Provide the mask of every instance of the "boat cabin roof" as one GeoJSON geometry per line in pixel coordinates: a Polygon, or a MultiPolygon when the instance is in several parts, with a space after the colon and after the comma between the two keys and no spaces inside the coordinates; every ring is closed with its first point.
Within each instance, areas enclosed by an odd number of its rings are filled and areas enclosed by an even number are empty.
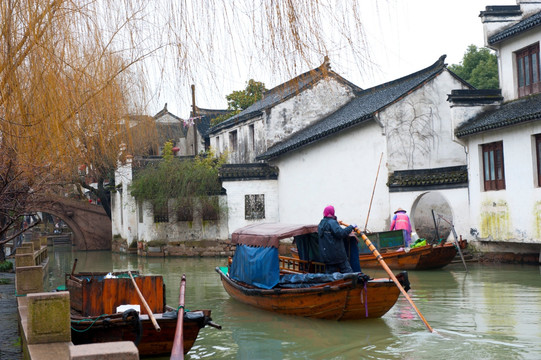
{"type": "Polygon", "coordinates": [[[246,226],[235,230],[232,234],[232,243],[258,247],[272,247],[279,248],[279,240],[283,239],[306,234],[317,233],[318,229],[318,224],[295,224],[273,223],[260,223],[246,226]]]}

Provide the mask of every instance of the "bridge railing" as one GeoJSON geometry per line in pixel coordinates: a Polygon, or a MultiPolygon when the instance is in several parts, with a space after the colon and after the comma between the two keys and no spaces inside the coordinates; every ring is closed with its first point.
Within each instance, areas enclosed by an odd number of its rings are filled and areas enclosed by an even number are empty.
{"type": "Polygon", "coordinates": [[[39,266],[46,261],[48,257],[47,246],[47,237],[40,237],[38,238],[32,239],[29,241],[24,242],[17,248],[15,258],[15,264],[16,268],[18,267],[33,266],[39,266]]]}

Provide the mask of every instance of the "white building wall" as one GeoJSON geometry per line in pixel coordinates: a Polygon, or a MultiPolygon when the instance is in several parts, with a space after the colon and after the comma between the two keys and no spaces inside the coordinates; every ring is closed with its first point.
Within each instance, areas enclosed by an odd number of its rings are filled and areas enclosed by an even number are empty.
{"type": "Polygon", "coordinates": [[[228,163],[250,163],[255,161],[256,156],[264,152],[273,145],[281,141],[314,122],[319,120],[335,111],[353,98],[353,93],[351,88],[331,77],[320,80],[310,88],[303,91],[296,96],[276,105],[269,111],[260,116],[235,126],[230,127],[212,135],[210,139],[211,146],[220,154],[228,150],[228,163]],[[233,131],[237,133],[237,149],[235,152],[230,145],[230,135],[233,131]],[[254,127],[255,146],[250,138],[250,126],[254,127]]]}
{"type": "MultiPolygon", "coordinates": [[[[171,200],[169,215],[169,222],[159,223],[154,223],[154,217],[152,205],[148,202],[143,202],[143,223],[139,223],[138,232],[138,240],[147,242],[153,240],[159,240],[167,242],[196,241],[199,240],[224,240],[228,239],[227,217],[225,211],[219,220],[203,220],[198,216],[194,216],[194,221],[177,221],[176,213],[172,210],[174,205],[171,200]]],[[[226,209],[226,200],[224,196],[220,196],[220,207],[226,209]]]]}
{"type": "Polygon", "coordinates": [[[372,192],[376,178],[380,156],[384,153],[369,220],[368,228],[377,231],[384,229],[389,215],[389,201],[386,183],[387,177],[385,164],[386,150],[385,140],[380,126],[371,120],[371,122],[357,126],[318,142],[276,159],[272,164],[280,168],[279,183],[279,204],[280,222],[291,223],[319,223],[323,215],[323,209],[328,205],[334,205],[338,220],[364,226],[367,216],[372,192]]]}
{"type": "Polygon", "coordinates": [[[535,242],[539,243],[541,238],[541,190],[536,181],[536,159],[534,141],[532,135],[541,133],[541,123],[529,123],[498,131],[492,131],[469,137],[469,145],[470,159],[469,170],[471,205],[471,218],[472,228],[476,230],[480,238],[487,238],[498,241],[511,241],[528,243],[535,242]],[[503,141],[505,181],[505,190],[493,191],[483,191],[482,157],[481,145],[497,141],[503,141]]]}
{"type": "Polygon", "coordinates": [[[447,95],[451,93],[451,89],[461,89],[466,88],[445,70],[435,81],[429,82],[400,101],[381,112],[379,119],[385,126],[388,147],[387,152],[389,156],[387,163],[389,171],[402,170],[435,168],[462,165],[466,165],[466,155],[463,146],[454,141],[453,124],[451,120],[451,110],[447,101],[447,95]]]}
{"type": "Polygon", "coordinates": [[[132,159],[128,158],[125,164],[120,164],[115,172],[115,184],[122,184],[121,188],[116,192],[112,194],[114,198],[114,207],[112,210],[112,227],[113,235],[120,235],[122,238],[127,239],[128,245],[135,239],[137,239],[137,217],[135,199],[129,195],[129,187],[132,181],[132,159]]]}
{"type": "Polygon", "coordinates": [[[177,221],[172,202],[169,214],[169,223],[154,223],[154,217],[152,205],[148,202],[142,203],[143,215],[143,221],[139,223],[139,213],[140,209],[134,197],[130,195],[129,187],[132,182],[132,162],[129,158],[126,164],[120,164],[115,172],[115,184],[122,184],[121,189],[112,194],[113,198],[112,219],[112,229],[113,235],[119,235],[130,244],[134,240],[147,242],[152,240],[177,241],[217,239],[226,240],[229,236],[227,224],[227,201],[225,196],[219,196],[219,203],[222,210],[219,220],[203,220],[195,213],[193,222],[177,221]]]}
{"type": "Polygon", "coordinates": [[[353,98],[353,94],[352,89],[332,77],[326,77],[308,89],[302,92],[296,96],[281,103],[272,108],[266,122],[266,136],[267,148],[289,137],[294,133],[323,118],[331,114],[353,98]]]}
{"type": "Polygon", "coordinates": [[[278,182],[275,180],[245,180],[243,181],[224,181],[222,185],[227,190],[228,216],[228,223],[229,235],[234,231],[239,228],[250,224],[264,222],[280,222],[278,200],[279,196],[278,187],[278,182]],[[265,198],[265,219],[251,220],[245,219],[245,195],[257,195],[262,193],[265,198]]]}

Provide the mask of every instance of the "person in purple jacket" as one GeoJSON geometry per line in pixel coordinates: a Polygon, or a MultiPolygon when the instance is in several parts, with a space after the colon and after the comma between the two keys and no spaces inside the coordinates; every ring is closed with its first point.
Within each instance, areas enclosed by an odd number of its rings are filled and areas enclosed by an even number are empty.
{"type": "Polygon", "coordinates": [[[404,239],[406,248],[411,246],[411,235],[412,229],[410,221],[405,209],[399,208],[394,212],[391,223],[390,230],[405,230],[405,239],[404,239]]]}

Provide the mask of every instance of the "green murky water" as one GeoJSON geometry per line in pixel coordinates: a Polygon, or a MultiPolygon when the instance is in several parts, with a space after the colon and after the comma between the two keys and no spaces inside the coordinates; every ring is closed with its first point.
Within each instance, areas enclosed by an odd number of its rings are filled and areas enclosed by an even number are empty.
{"type": "MultiPolygon", "coordinates": [[[[139,270],[142,274],[163,274],[167,292],[167,304],[177,307],[181,274],[185,273],[187,277],[185,306],[191,310],[207,308],[212,310],[213,320],[223,326],[223,330],[204,328],[186,359],[441,359],[449,360],[484,359],[541,359],[541,269],[537,266],[468,264],[469,273],[465,272],[462,264],[452,264],[441,270],[409,273],[412,288],[408,293],[424,317],[437,333],[430,333],[402,295],[393,309],[381,319],[340,322],[299,318],[279,315],[255,309],[237,302],[229,297],[222,286],[214,267],[226,264],[226,259],[212,258],[139,258],[133,255],[122,255],[109,252],[74,252],[69,248],[51,248],[48,284],[51,290],[64,283],[64,273],[70,272],[74,258],[78,259],[77,271],[104,271],[139,270]]],[[[385,271],[365,269],[372,277],[385,277],[385,271]]]]}

